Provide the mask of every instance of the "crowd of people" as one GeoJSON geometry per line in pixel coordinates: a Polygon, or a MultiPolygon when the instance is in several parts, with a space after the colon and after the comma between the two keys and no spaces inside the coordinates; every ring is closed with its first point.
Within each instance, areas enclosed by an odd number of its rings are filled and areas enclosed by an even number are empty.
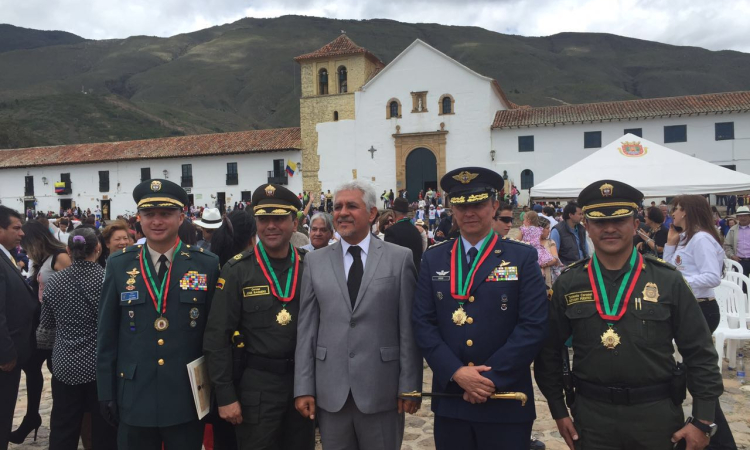
{"type": "Polygon", "coordinates": [[[575,201],[517,207],[517,189],[502,197],[503,176],[482,167],[451,170],[440,180],[440,189],[428,189],[410,203],[405,192],[377,194],[372,185],[356,179],[327,192],[295,194],[279,184],[258,185],[249,201],[224,209],[190,206],[184,189],[168,180],[147,180],[132,190],[138,215],[106,221],[100,211],[73,209],[56,214],[21,213],[0,205],[0,444],[0,449],[36,436],[42,421],[40,409],[45,363],[51,375],[50,449],[76,449],[80,438],[87,449],[200,449],[205,439],[216,449],[313,449],[318,425],[324,449],[397,450],[404,439],[404,415],[419,411],[422,396],[432,395],[436,449],[544,449],[530,434],[535,416],[530,366],[565,442],[573,448],[666,449],[683,439],[687,449],[737,448],[718,401],[723,388],[711,336],[720,318],[713,290],[720,282],[725,256],[750,271],[750,208],[741,205],[729,218],[713,214],[704,196],[686,195],[644,208],[641,192],[619,181],[602,180],[584,189],[575,201]],[[209,415],[197,415],[194,392],[186,367],[201,358],[213,392],[209,415]],[[21,425],[11,429],[22,371],[25,375],[27,404],[21,425]],[[433,371],[432,392],[422,392],[423,359],[433,371]],[[693,414],[685,424],[681,405],[687,388],[693,397],[693,414]],[[683,360],[675,363],[673,341],[683,360]]]}

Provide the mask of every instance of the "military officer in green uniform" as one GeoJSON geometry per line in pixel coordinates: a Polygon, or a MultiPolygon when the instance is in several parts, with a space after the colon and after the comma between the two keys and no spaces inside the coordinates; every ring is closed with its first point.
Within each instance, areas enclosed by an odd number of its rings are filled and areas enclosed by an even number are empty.
{"type": "Polygon", "coordinates": [[[184,219],[183,208],[189,197],[180,186],[167,180],[152,179],[140,184],[132,191],[147,244],[131,246],[111,255],[108,261],[100,305],[97,350],[97,373],[98,395],[104,417],[113,422],[119,421],[118,436],[118,450],[160,450],[163,442],[166,450],[201,450],[204,425],[198,419],[186,365],[202,356],[203,333],[218,276],[218,258],[213,254],[183,243],[178,239],[178,229],[184,219]]]}
{"type": "Polygon", "coordinates": [[[634,214],[644,195],[636,189],[619,181],[603,180],[589,185],[580,194],[578,200],[586,219],[586,226],[595,247],[594,257],[572,263],[554,283],[549,312],[550,336],[535,363],[535,377],[561,433],[570,448],[620,450],[646,449],[651,450],[672,449],[673,443],[685,439],[686,449],[704,449],[715,430],[713,422],[715,405],[723,390],[717,356],[708,327],[695,298],[683,277],[675,268],[659,259],[638,254],[632,243],[637,223],[634,214]],[[574,354],[572,379],[575,390],[571,421],[563,394],[565,384],[562,371],[561,348],[571,335],[574,354]],[[685,392],[685,384],[693,397],[692,415],[685,424],[681,405],[685,392]],[[684,359],[684,365],[677,366],[673,357],[673,339],[684,359]]]}
{"type": "Polygon", "coordinates": [[[280,185],[266,184],[256,189],[252,196],[259,240],[254,248],[238,254],[224,265],[217,288],[214,306],[209,317],[204,342],[210,377],[214,386],[220,417],[235,425],[239,448],[245,450],[277,449],[282,450],[312,450],[314,446],[314,423],[303,418],[294,407],[293,389],[295,352],[304,251],[294,248],[289,242],[297,226],[297,213],[302,207],[297,195],[280,185]],[[241,362],[233,358],[232,338],[236,331],[245,338],[245,352],[241,362]],[[236,385],[233,381],[233,373],[242,373],[236,385]]]}

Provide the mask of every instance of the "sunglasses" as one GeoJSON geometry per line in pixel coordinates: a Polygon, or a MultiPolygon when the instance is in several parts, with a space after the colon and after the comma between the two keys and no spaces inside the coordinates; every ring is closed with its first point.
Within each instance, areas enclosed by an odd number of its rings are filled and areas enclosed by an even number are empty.
{"type": "Polygon", "coordinates": [[[494,220],[503,221],[501,222],[508,223],[512,223],[513,219],[514,218],[510,217],[501,216],[499,217],[495,217],[494,220]]]}

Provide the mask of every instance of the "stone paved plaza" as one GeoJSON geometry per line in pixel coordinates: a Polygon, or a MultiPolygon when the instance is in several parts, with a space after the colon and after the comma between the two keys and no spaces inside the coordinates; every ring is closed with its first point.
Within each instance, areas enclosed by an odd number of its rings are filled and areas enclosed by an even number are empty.
{"type": "MultiPolygon", "coordinates": [[[[740,449],[750,450],[750,386],[740,387],[732,372],[726,370],[726,361],[723,370],[725,391],[721,399],[722,407],[740,449]]],[[[433,427],[432,414],[429,410],[429,400],[425,400],[419,412],[413,416],[407,415],[404,439],[402,450],[430,450],[435,448],[432,435],[433,427]]],[[[567,448],[557,431],[554,420],[552,420],[544,398],[535,386],[535,398],[538,417],[534,424],[533,434],[545,443],[548,450],[563,450],[567,448]]],[[[20,450],[43,449],[48,448],[49,424],[49,417],[51,409],[51,394],[49,380],[50,375],[44,366],[46,379],[40,412],[43,418],[43,424],[39,431],[38,440],[34,443],[30,436],[23,445],[10,445],[10,449],[20,450]]],[[[14,423],[14,428],[21,422],[25,409],[25,382],[22,378],[14,423]]],[[[424,375],[424,391],[430,391],[432,372],[427,368],[424,375]]],[[[690,411],[691,400],[689,394],[684,407],[687,415],[690,411]]],[[[321,448],[318,442],[317,450],[321,448]]]]}

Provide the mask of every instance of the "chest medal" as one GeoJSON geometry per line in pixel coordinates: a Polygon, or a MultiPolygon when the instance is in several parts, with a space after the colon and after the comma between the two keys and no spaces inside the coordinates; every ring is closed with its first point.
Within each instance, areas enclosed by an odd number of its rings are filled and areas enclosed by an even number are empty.
{"type": "Polygon", "coordinates": [[[276,315],[276,322],[282,326],[285,326],[292,322],[292,317],[286,308],[287,304],[294,298],[296,292],[300,258],[296,249],[290,243],[290,257],[292,265],[288,271],[284,290],[271,264],[260,240],[256,245],[255,253],[257,261],[266,279],[269,283],[272,294],[282,303],[282,310],[276,315]]]}
{"type": "Polygon", "coordinates": [[[461,326],[465,324],[467,319],[467,315],[465,311],[462,307],[463,306],[459,306],[459,308],[453,312],[452,317],[452,322],[458,326],[461,326]]]}
{"type": "Polygon", "coordinates": [[[601,335],[601,339],[602,345],[606,348],[610,350],[614,349],[618,345],[620,344],[620,337],[611,327],[601,335]]]}
{"type": "Polygon", "coordinates": [[[276,315],[276,320],[280,325],[285,326],[292,322],[292,317],[290,313],[285,309],[283,309],[276,315]]]}

